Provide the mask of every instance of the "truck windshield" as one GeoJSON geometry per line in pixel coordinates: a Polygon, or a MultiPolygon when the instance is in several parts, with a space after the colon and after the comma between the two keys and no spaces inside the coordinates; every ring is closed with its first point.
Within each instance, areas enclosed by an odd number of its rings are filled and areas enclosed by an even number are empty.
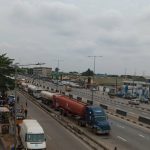
{"type": "Polygon", "coordinates": [[[45,140],[44,134],[27,134],[27,142],[44,142],[45,140]]]}
{"type": "Polygon", "coordinates": [[[95,121],[105,121],[106,120],[106,116],[95,116],[95,121]]]}

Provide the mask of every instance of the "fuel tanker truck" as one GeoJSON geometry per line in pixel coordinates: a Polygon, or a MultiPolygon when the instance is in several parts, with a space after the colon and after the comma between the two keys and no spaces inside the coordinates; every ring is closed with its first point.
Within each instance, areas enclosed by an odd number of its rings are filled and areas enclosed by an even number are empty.
{"type": "Polygon", "coordinates": [[[34,97],[38,99],[41,98],[41,94],[42,88],[41,88],[37,86],[35,86],[31,84],[29,84],[28,87],[28,93],[34,97]]]}
{"type": "Polygon", "coordinates": [[[59,93],[55,93],[54,91],[54,93],[47,91],[41,91],[41,97],[42,103],[43,103],[49,106],[53,106],[53,96],[56,95],[61,95],[59,93]]]}
{"type": "Polygon", "coordinates": [[[76,118],[78,118],[78,125],[82,126],[86,126],[90,127],[95,134],[109,134],[111,129],[110,125],[108,121],[107,116],[104,110],[99,106],[94,106],[88,105],[84,103],[68,98],[70,97],[56,95],[53,97],[53,101],[55,109],[59,109],[61,113],[61,114],[65,115],[69,115],[70,114],[76,118]]]}

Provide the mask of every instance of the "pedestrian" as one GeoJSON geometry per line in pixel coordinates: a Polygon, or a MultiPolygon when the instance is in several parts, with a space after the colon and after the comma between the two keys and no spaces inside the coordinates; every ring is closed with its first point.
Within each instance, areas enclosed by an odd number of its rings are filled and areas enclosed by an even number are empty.
{"type": "Polygon", "coordinates": [[[17,96],[17,103],[19,103],[19,96],[17,96]]]}
{"type": "Polygon", "coordinates": [[[18,136],[20,135],[20,126],[21,125],[17,124],[18,136]]]}
{"type": "Polygon", "coordinates": [[[15,150],[15,148],[14,143],[11,147],[11,150],[15,150]]]}
{"type": "Polygon", "coordinates": [[[114,150],[117,150],[117,147],[115,146],[114,150]]]}
{"type": "Polygon", "coordinates": [[[21,109],[21,113],[25,112],[24,111],[23,105],[20,105],[21,109]]]}
{"type": "Polygon", "coordinates": [[[24,111],[25,115],[25,118],[27,118],[27,114],[28,112],[26,107],[24,111]]]}

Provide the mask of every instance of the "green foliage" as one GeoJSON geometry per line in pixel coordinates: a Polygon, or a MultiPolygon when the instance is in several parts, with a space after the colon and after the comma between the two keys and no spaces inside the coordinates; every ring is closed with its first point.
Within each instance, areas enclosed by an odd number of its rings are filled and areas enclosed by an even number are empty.
{"type": "Polygon", "coordinates": [[[3,54],[1,55],[0,56],[0,92],[3,93],[9,88],[11,89],[14,88],[14,80],[9,77],[13,75],[14,75],[15,71],[16,70],[12,67],[11,66],[13,62],[13,59],[10,59],[10,58],[5,55],[7,54],[3,54]]]}
{"type": "Polygon", "coordinates": [[[94,74],[94,72],[88,68],[89,69],[81,74],[83,76],[93,76],[94,74]]]}

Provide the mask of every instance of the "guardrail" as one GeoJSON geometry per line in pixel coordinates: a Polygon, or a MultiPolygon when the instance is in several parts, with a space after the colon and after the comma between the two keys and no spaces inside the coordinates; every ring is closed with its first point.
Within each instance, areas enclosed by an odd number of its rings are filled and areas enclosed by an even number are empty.
{"type": "Polygon", "coordinates": [[[122,115],[123,116],[127,116],[127,112],[123,110],[117,109],[116,108],[116,113],[122,115]]]}

